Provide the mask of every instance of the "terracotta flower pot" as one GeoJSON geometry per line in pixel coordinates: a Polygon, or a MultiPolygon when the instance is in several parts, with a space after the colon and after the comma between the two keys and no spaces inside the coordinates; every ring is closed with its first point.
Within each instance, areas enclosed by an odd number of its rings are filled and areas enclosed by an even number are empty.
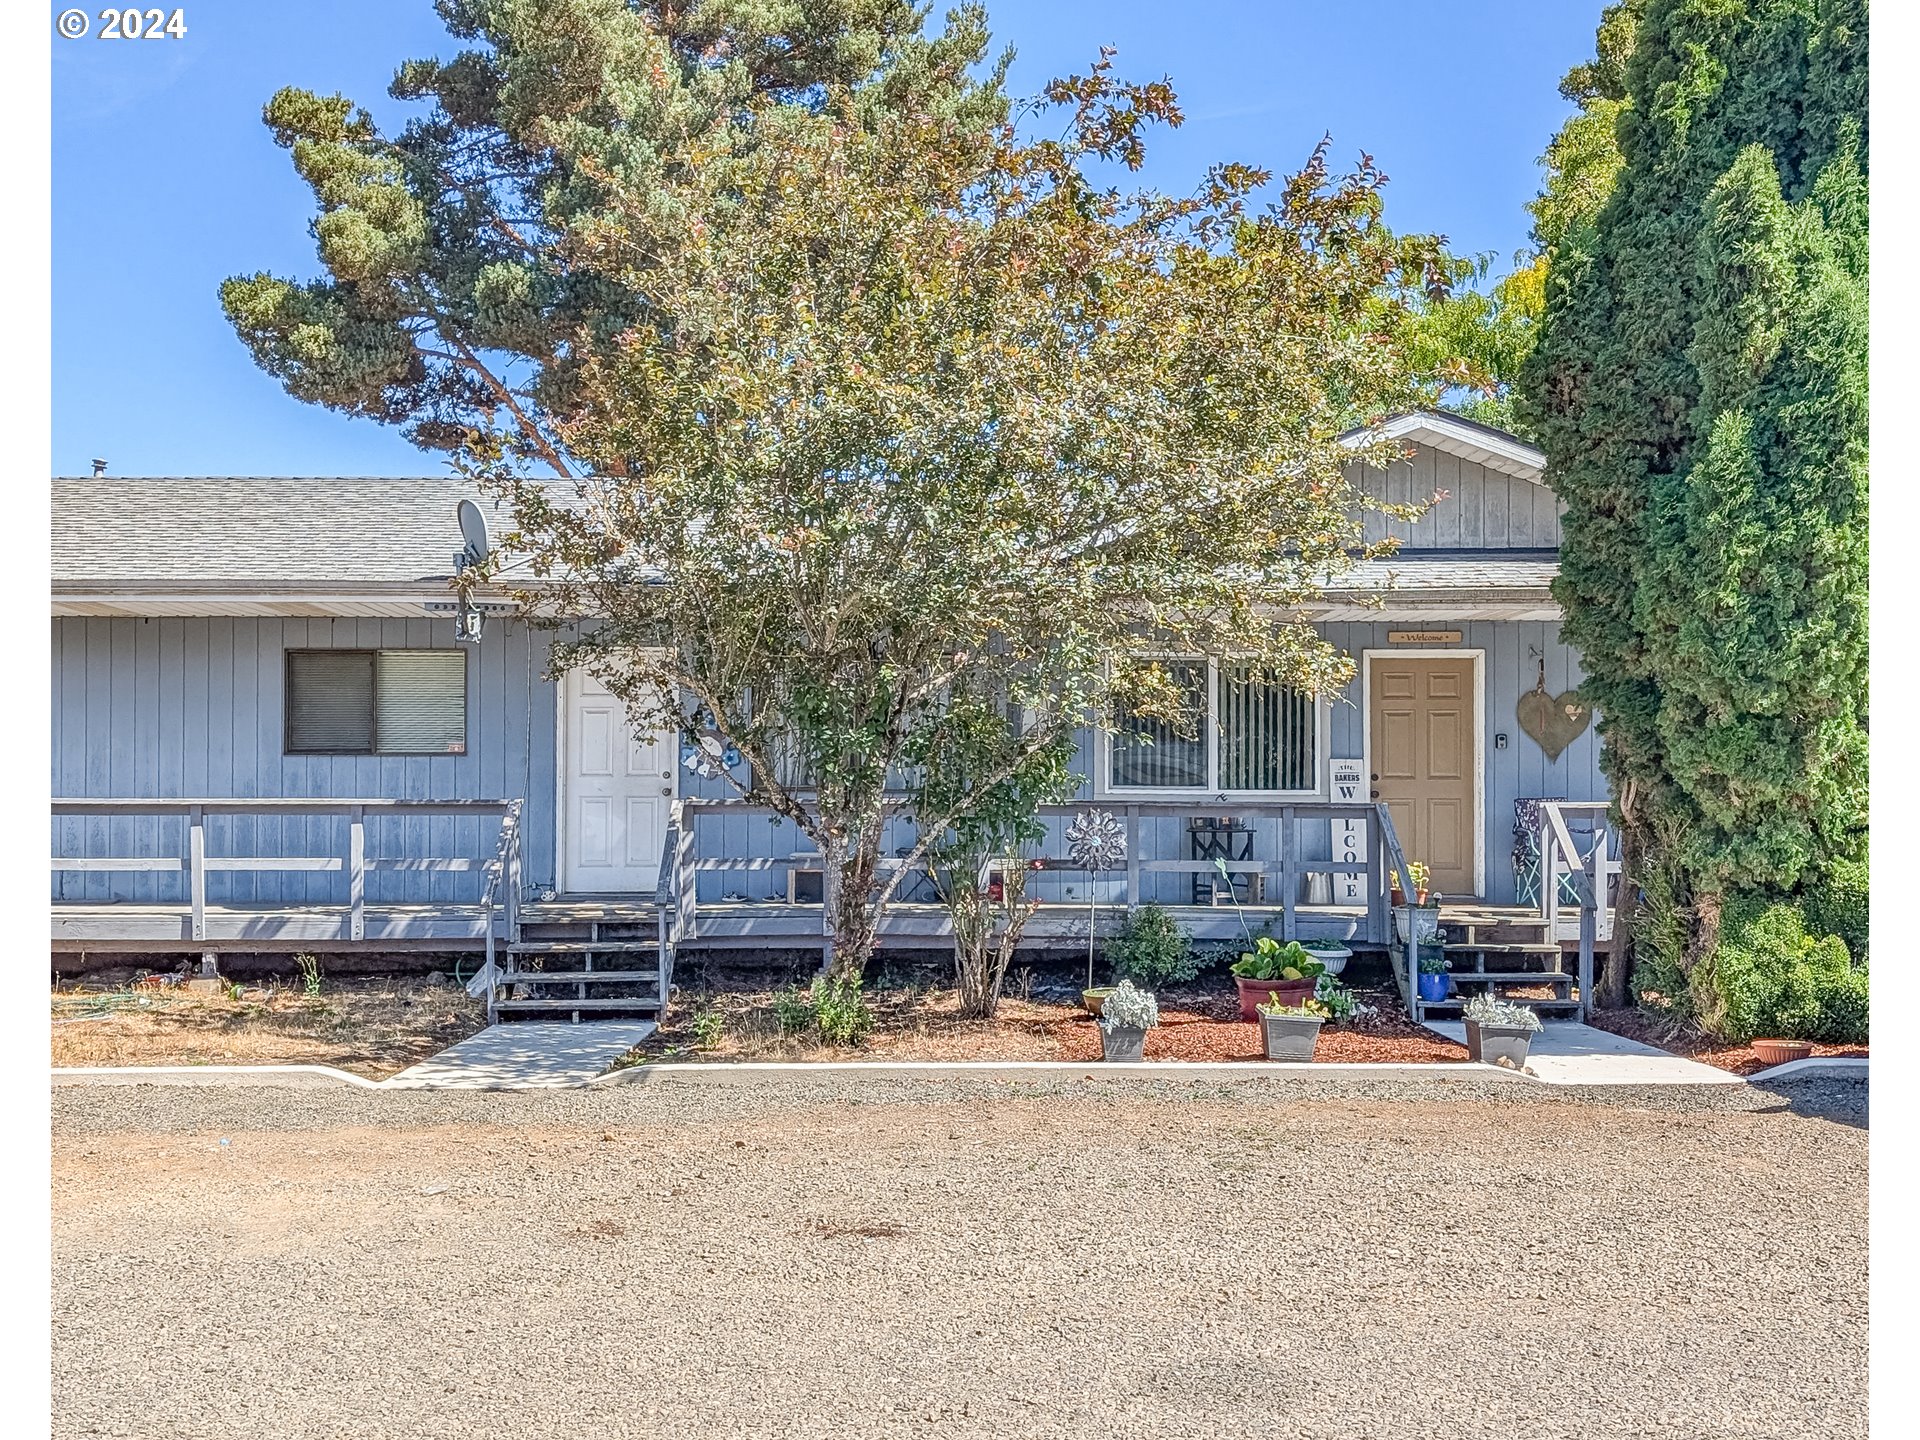
{"type": "Polygon", "coordinates": [[[1312,979],[1295,980],[1256,980],[1235,976],[1235,982],[1239,994],[1240,1018],[1245,1021],[1256,1021],[1260,1018],[1256,1007],[1272,998],[1285,1007],[1293,1008],[1304,1004],[1313,997],[1316,981],[1312,979]]]}
{"type": "Polygon", "coordinates": [[[1398,885],[1390,888],[1390,905],[1395,908],[1403,907],[1406,903],[1404,891],[1398,885]]]}
{"type": "Polygon", "coordinates": [[[1813,1046],[1805,1041],[1782,1039],[1756,1039],[1752,1045],[1757,1059],[1767,1066],[1784,1064],[1811,1057],[1813,1046]]]}

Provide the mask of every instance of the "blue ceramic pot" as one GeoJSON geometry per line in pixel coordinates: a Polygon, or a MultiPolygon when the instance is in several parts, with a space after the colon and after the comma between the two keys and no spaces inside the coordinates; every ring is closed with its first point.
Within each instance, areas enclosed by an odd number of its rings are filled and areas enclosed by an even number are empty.
{"type": "Polygon", "coordinates": [[[1445,1001],[1448,997],[1450,977],[1446,972],[1418,974],[1418,992],[1421,1000],[1432,1002],[1445,1001]]]}

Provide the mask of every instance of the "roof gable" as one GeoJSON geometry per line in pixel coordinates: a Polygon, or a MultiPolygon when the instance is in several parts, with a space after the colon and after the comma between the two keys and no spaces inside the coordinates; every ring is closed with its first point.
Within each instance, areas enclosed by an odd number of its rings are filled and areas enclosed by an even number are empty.
{"type": "Polygon", "coordinates": [[[1375,425],[1346,432],[1340,440],[1356,449],[1386,440],[1405,440],[1448,453],[1502,473],[1544,485],[1545,454],[1539,449],[1498,428],[1445,412],[1421,410],[1391,417],[1375,425]]]}

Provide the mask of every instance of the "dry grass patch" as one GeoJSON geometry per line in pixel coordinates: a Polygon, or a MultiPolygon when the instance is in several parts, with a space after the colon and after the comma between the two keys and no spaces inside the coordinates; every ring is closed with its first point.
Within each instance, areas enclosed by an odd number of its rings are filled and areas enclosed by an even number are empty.
{"type": "Polygon", "coordinates": [[[242,986],[216,997],[189,993],[182,988],[67,986],[52,994],[52,1063],[57,1066],[325,1064],[373,1079],[383,1079],[477,1032],[486,1025],[485,1004],[454,985],[430,986],[412,977],[323,980],[319,994],[308,994],[298,981],[242,986]]]}

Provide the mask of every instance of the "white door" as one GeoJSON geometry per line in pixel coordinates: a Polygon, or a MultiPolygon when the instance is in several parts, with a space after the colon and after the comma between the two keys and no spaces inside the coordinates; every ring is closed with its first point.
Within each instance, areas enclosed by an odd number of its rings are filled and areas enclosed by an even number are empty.
{"type": "Polygon", "coordinates": [[[671,734],[635,734],[622,701],[583,668],[569,672],[563,684],[564,743],[561,758],[561,890],[574,894],[653,892],[657,882],[661,853],[675,791],[677,747],[671,734]]]}

